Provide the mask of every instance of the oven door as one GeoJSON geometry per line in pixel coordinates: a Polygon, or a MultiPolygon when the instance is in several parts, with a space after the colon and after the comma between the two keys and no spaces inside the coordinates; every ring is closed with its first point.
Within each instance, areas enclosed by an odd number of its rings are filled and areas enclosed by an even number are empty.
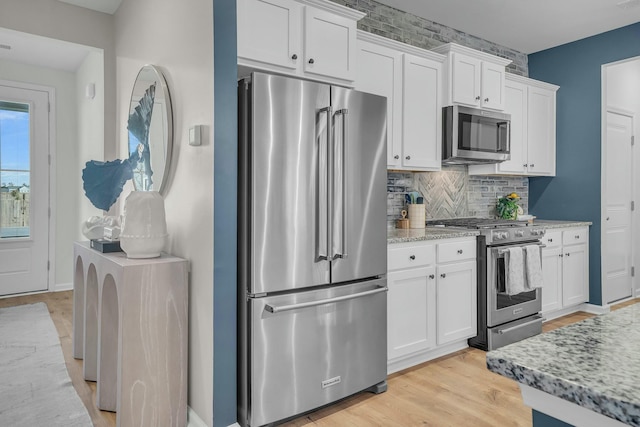
{"type": "Polygon", "coordinates": [[[534,244],[539,245],[541,251],[543,246],[539,241],[508,245],[487,247],[487,327],[493,327],[537,313],[541,312],[541,289],[537,289],[513,295],[509,295],[505,293],[505,260],[504,255],[505,249],[513,247],[522,247],[534,244]]]}

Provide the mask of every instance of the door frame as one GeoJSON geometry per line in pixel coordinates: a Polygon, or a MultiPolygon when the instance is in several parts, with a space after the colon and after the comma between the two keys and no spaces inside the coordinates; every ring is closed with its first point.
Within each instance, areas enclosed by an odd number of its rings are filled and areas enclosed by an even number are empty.
{"type": "Polygon", "coordinates": [[[49,101],[48,116],[48,134],[49,138],[48,149],[49,162],[48,173],[48,207],[49,211],[48,222],[48,256],[47,289],[49,292],[55,290],[55,276],[56,270],[55,253],[56,233],[55,235],[56,215],[56,110],[56,100],[54,87],[8,80],[0,79],[0,85],[10,86],[14,88],[44,92],[48,94],[49,101]]]}

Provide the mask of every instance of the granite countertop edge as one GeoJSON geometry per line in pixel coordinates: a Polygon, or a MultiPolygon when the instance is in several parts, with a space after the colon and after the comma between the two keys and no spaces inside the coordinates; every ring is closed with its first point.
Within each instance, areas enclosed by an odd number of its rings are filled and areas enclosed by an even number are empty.
{"type": "Polygon", "coordinates": [[[583,227],[587,227],[592,225],[593,223],[589,221],[573,221],[551,220],[538,220],[536,219],[533,225],[541,226],[546,229],[559,229],[564,228],[583,227]]]}
{"type": "Polygon", "coordinates": [[[627,424],[634,426],[639,426],[637,418],[634,422],[632,413],[638,413],[638,405],[610,397],[605,394],[574,382],[508,361],[503,358],[491,355],[491,353],[487,353],[487,368],[493,372],[549,394],[627,424]]]}
{"type": "Polygon", "coordinates": [[[392,244],[423,241],[458,238],[465,237],[474,237],[480,235],[479,231],[471,230],[458,230],[432,227],[434,228],[427,227],[423,229],[393,229],[391,228],[387,230],[387,243],[392,244]]]}
{"type": "Polygon", "coordinates": [[[486,365],[489,370],[500,375],[632,426],[640,427],[640,397],[637,386],[640,375],[636,359],[640,346],[638,326],[640,326],[640,303],[629,306],[523,340],[486,353],[486,365]],[[624,372],[624,381],[620,377],[620,371],[624,372]]]}

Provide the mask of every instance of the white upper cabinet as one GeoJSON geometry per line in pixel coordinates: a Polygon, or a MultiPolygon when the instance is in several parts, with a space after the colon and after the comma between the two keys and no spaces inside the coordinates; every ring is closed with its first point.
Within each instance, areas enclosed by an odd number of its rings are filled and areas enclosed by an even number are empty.
{"type": "Polygon", "coordinates": [[[356,78],[356,24],[365,14],[329,1],[321,0],[238,0],[238,64],[243,67],[281,73],[329,82],[349,85],[356,78]]]}
{"type": "Polygon", "coordinates": [[[358,65],[355,83],[355,89],[387,97],[387,165],[389,169],[400,170],[436,171],[441,169],[442,113],[442,64],[445,56],[358,30],[357,55],[358,65]]]}
{"type": "Polygon", "coordinates": [[[505,78],[505,66],[511,63],[512,61],[455,44],[449,43],[433,49],[433,51],[446,55],[444,74],[445,78],[445,94],[444,105],[460,104],[478,108],[498,110],[504,110],[505,104],[505,94],[504,90],[505,78]]]}
{"type": "Polygon", "coordinates": [[[495,164],[469,166],[470,175],[513,175],[536,176],[555,176],[556,150],[556,92],[559,87],[554,85],[507,73],[505,84],[506,101],[505,106],[505,112],[511,115],[510,140],[510,160],[495,164]]]}

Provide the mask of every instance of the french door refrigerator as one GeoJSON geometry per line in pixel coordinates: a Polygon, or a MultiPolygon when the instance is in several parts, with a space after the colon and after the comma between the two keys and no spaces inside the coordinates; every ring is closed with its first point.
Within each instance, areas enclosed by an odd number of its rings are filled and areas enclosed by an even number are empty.
{"type": "Polygon", "coordinates": [[[238,293],[238,421],[243,426],[260,426],[274,423],[314,409],[366,389],[375,392],[386,391],[386,98],[325,84],[255,72],[239,82],[239,185],[238,216],[239,220],[238,293]]]}

